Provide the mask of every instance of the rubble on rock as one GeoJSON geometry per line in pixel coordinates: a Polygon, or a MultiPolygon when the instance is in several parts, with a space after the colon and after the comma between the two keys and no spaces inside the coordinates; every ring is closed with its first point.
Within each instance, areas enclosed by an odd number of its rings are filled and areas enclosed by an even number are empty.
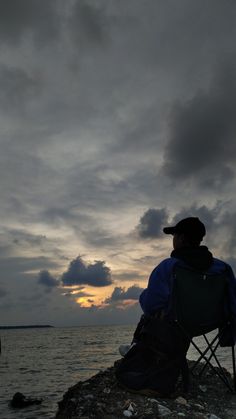
{"type": "Polygon", "coordinates": [[[56,419],[115,419],[128,417],[141,419],[168,418],[205,419],[228,419],[236,416],[236,404],[235,395],[229,392],[219,378],[210,371],[207,371],[201,379],[192,377],[191,382],[191,387],[188,394],[183,393],[181,386],[171,398],[163,398],[138,394],[130,392],[121,388],[118,384],[115,377],[115,366],[97,374],[84,382],[80,382],[74,386],[70,388],[59,403],[59,409],[56,415],[56,419]]]}

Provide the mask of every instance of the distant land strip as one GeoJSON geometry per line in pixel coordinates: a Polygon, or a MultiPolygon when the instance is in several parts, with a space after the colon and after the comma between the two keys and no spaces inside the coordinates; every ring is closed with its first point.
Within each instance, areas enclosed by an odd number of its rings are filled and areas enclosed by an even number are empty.
{"type": "Polygon", "coordinates": [[[20,325],[18,326],[0,326],[0,330],[13,329],[23,329],[40,328],[51,328],[55,326],[47,325],[20,325]]]}

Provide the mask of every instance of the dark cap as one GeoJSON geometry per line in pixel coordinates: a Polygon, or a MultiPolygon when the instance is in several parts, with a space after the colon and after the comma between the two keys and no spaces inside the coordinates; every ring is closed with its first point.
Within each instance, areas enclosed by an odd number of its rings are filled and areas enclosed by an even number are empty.
{"type": "Polygon", "coordinates": [[[196,217],[189,217],[180,221],[175,225],[177,226],[169,227],[165,227],[162,231],[166,234],[184,234],[189,237],[195,239],[199,240],[201,241],[205,235],[206,234],[206,230],[204,224],[196,217]]]}

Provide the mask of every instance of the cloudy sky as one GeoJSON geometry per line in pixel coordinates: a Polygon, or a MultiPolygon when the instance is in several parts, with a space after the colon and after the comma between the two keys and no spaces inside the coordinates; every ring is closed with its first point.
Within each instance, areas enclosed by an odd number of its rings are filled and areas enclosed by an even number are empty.
{"type": "Polygon", "coordinates": [[[162,236],[162,228],[186,216],[199,216],[206,225],[208,232],[205,242],[217,256],[226,259],[236,268],[236,218],[235,179],[236,143],[236,4],[234,0],[46,0],[0,0],[0,197],[0,325],[47,323],[62,326],[67,325],[136,322],[141,314],[137,300],[153,268],[171,253],[171,238],[162,236]]]}

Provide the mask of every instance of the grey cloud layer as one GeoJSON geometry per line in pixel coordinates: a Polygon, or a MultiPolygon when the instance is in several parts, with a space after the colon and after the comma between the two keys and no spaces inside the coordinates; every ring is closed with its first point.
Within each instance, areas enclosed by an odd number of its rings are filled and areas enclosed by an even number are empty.
{"type": "Polygon", "coordinates": [[[206,187],[218,186],[228,181],[232,181],[234,174],[234,166],[236,159],[235,130],[236,128],[236,86],[234,74],[236,66],[232,64],[222,70],[220,76],[213,83],[209,91],[197,93],[193,99],[182,105],[177,105],[173,111],[170,124],[171,128],[170,138],[166,148],[164,170],[166,174],[175,179],[181,179],[192,178],[206,187]]]}
{"type": "Polygon", "coordinates": [[[2,298],[6,296],[7,294],[6,290],[2,287],[0,287],[0,298],[2,298]]]}
{"type": "Polygon", "coordinates": [[[102,2],[90,3],[83,0],[81,1],[76,1],[73,6],[69,20],[69,25],[68,25],[71,30],[71,34],[72,38],[76,44],[80,47],[82,42],[86,41],[91,45],[98,45],[107,39],[107,35],[106,30],[107,22],[104,8],[101,7],[102,2]]]}
{"type": "Polygon", "coordinates": [[[122,301],[129,300],[138,300],[140,295],[143,290],[144,289],[136,285],[132,285],[132,286],[126,289],[122,287],[115,287],[110,297],[105,300],[105,303],[109,303],[122,301]]]}
{"type": "Polygon", "coordinates": [[[54,38],[58,32],[57,7],[61,2],[50,0],[46,2],[41,2],[37,0],[23,0],[19,2],[14,0],[0,0],[0,41],[10,43],[19,43],[25,35],[33,35],[34,38],[39,44],[47,42],[50,38],[54,38]]]}
{"type": "Polygon", "coordinates": [[[40,94],[41,86],[40,82],[31,75],[25,71],[19,68],[5,66],[3,63],[0,67],[0,82],[3,87],[0,93],[0,104],[1,112],[7,113],[18,112],[22,112],[25,104],[32,100],[38,95],[40,94]]]}
{"type": "Polygon", "coordinates": [[[112,283],[110,269],[106,266],[104,261],[96,261],[87,265],[84,262],[81,257],[77,257],[77,258],[71,261],[69,267],[67,271],[63,273],[62,278],[62,282],[64,286],[69,286],[82,284],[84,285],[88,285],[97,287],[101,287],[109,285],[112,283]]]}
{"type": "Polygon", "coordinates": [[[59,284],[58,280],[51,275],[49,271],[45,270],[41,271],[40,271],[38,279],[38,283],[43,285],[49,288],[52,288],[58,286],[59,284]]]}
{"type": "Polygon", "coordinates": [[[140,219],[140,222],[137,228],[139,236],[142,238],[156,238],[161,236],[163,227],[167,222],[168,214],[165,208],[161,209],[148,209],[140,219]]]}
{"type": "MultiPolygon", "coordinates": [[[[0,237],[0,254],[2,261],[3,289],[11,284],[20,297],[27,288],[27,280],[31,281],[31,291],[27,297],[40,295],[38,302],[55,300],[53,308],[58,306],[57,316],[64,321],[64,312],[60,315],[60,287],[55,286],[56,280],[73,285],[105,286],[111,284],[111,273],[108,267],[114,262],[119,265],[113,279],[134,282],[144,279],[136,270],[156,264],[156,251],[166,253],[165,241],[161,242],[163,226],[189,214],[199,216],[208,226],[210,243],[219,253],[232,259],[235,248],[235,167],[236,148],[234,144],[236,92],[234,79],[236,26],[236,1],[172,0],[67,0],[0,0],[0,46],[1,52],[0,75],[0,132],[1,154],[0,159],[1,197],[0,218],[2,222],[0,237]],[[86,259],[97,254],[98,261],[88,264],[82,259],[71,260],[78,248],[86,259]],[[61,278],[58,272],[63,272],[65,261],[73,261],[61,278]],[[154,248],[157,239],[161,249],[154,248]],[[38,277],[34,272],[45,271],[38,277]]],[[[70,312],[70,321],[78,315],[72,298],[63,298],[63,310],[70,312]]],[[[79,308],[81,322],[92,321],[86,309],[79,308]]],[[[48,304],[46,312],[53,314],[48,304]]],[[[104,311],[100,319],[107,319],[104,311]]]]}

